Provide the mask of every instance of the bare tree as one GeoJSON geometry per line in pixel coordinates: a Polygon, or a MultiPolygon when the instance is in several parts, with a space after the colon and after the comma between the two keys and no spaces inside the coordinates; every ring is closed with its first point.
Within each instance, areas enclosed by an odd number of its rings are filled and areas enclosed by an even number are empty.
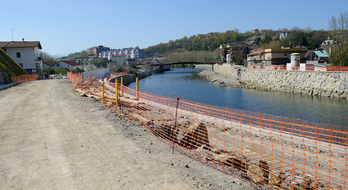
{"type": "Polygon", "coordinates": [[[42,51],[40,55],[40,57],[44,60],[48,61],[49,60],[54,60],[54,58],[50,55],[47,53],[42,51]]]}
{"type": "Polygon", "coordinates": [[[333,16],[329,21],[329,29],[330,29],[332,33],[334,38],[337,40],[338,48],[338,52],[340,64],[340,66],[342,66],[342,62],[344,49],[344,42],[346,41],[348,32],[348,13],[346,12],[342,13],[341,13],[339,17],[335,17],[333,16]]]}

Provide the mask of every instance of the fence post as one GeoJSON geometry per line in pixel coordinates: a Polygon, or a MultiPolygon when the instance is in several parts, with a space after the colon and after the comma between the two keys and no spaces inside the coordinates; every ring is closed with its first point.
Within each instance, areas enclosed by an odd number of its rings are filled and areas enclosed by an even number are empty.
{"type": "Polygon", "coordinates": [[[121,77],[121,87],[120,85],[121,89],[121,93],[120,97],[123,97],[123,77],[121,77]]]}
{"type": "Polygon", "coordinates": [[[139,79],[137,76],[136,81],[136,100],[139,100],[139,79]]]}
{"type": "Polygon", "coordinates": [[[104,77],[102,77],[102,104],[104,104],[104,77]]]}
{"type": "Polygon", "coordinates": [[[174,126],[172,132],[173,139],[172,142],[173,140],[172,151],[172,155],[174,152],[175,141],[175,137],[176,131],[175,133],[177,122],[177,113],[179,101],[180,98],[178,96],[176,99],[176,108],[175,117],[175,121],[174,126]]]}
{"type": "Polygon", "coordinates": [[[116,104],[116,107],[118,107],[118,80],[119,79],[115,78],[115,95],[116,99],[115,97],[116,104]]]}

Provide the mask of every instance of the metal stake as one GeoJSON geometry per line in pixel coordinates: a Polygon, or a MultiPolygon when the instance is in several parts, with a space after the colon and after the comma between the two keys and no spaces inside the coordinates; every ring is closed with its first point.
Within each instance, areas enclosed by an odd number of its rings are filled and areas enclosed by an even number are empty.
{"type": "Polygon", "coordinates": [[[175,135],[173,134],[177,133],[174,131],[176,131],[177,119],[177,112],[179,103],[179,99],[181,98],[177,97],[176,100],[176,102],[177,100],[176,105],[175,120],[174,127],[172,131],[173,138],[172,142],[173,140],[172,153],[173,155],[174,153],[175,139],[175,135]]]}

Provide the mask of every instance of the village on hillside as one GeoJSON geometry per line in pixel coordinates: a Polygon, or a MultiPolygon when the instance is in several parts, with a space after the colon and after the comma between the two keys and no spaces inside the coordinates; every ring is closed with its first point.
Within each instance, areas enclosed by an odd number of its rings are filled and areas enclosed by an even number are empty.
{"type": "MultiPolygon", "coordinates": [[[[0,42],[0,48],[4,50],[15,62],[30,74],[38,74],[43,78],[54,72],[54,69],[60,69],[59,72],[73,71],[78,73],[79,72],[94,70],[100,68],[109,68],[114,65],[123,66],[125,65],[132,66],[139,64],[154,64],[166,62],[165,56],[158,53],[152,55],[146,55],[146,51],[138,47],[133,48],[113,49],[101,45],[88,48],[84,51],[67,56],[60,59],[54,59],[45,55],[40,41],[25,41],[23,38],[22,41],[10,41],[0,42]]],[[[214,61],[218,63],[238,64],[250,68],[285,70],[318,70],[325,71],[330,64],[330,57],[337,48],[338,43],[329,37],[321,42],[320,47],[313,49],[309,49],[309,47],[299,45],[290,47],[280,46],[280,45],[263,48],[257,42],[261,40],[266,40],[269,36],[265,36],[259,35],[264,31],[257,29],[253,29],[250,35],[262,36],[249,41],[221,44],[218,46],[220,57],[214,61]]],[[[276,38],[284,41],[291,37],[291,33],[299,31],[283,30],[278,32],[276,38]]],[[[195,43],[193,38],[192,43],[195,43]]]]}

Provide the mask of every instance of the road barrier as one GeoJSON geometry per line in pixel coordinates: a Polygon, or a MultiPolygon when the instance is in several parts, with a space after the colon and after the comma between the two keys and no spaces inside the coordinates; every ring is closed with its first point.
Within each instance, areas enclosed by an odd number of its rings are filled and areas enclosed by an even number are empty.
{"type": "Polygon", "coordinates": [[[117,83],[107,83],[88,78],[83,79],[77,75],[68,74],[68,78],[74,85],[79,93],[103,101],[104,106],[120,116],[142,126],[154,135],[173,148],[172,151],[179,151],[201,162],[227,173],[238,177],[259,188],[267,186],[273,189],[348,189],[347,177],[348,171],[348,152],[347,148],[348,134],[346,127],[329,124],[316,123],[288,117],[281,117],[260,112],[234,109],[207,105],[180,99],[173,99],[157,95],[137,91],[117,83]]]}
{"type": "Polygon", "coordinates": [[[11,81],[14,83],[21,83],[30,81],[37,80],[38,76],[38,74],[34,74],[30,75],[29,74],[26,74],[18,76],[13,76],[11,77],[11,81]]]}

